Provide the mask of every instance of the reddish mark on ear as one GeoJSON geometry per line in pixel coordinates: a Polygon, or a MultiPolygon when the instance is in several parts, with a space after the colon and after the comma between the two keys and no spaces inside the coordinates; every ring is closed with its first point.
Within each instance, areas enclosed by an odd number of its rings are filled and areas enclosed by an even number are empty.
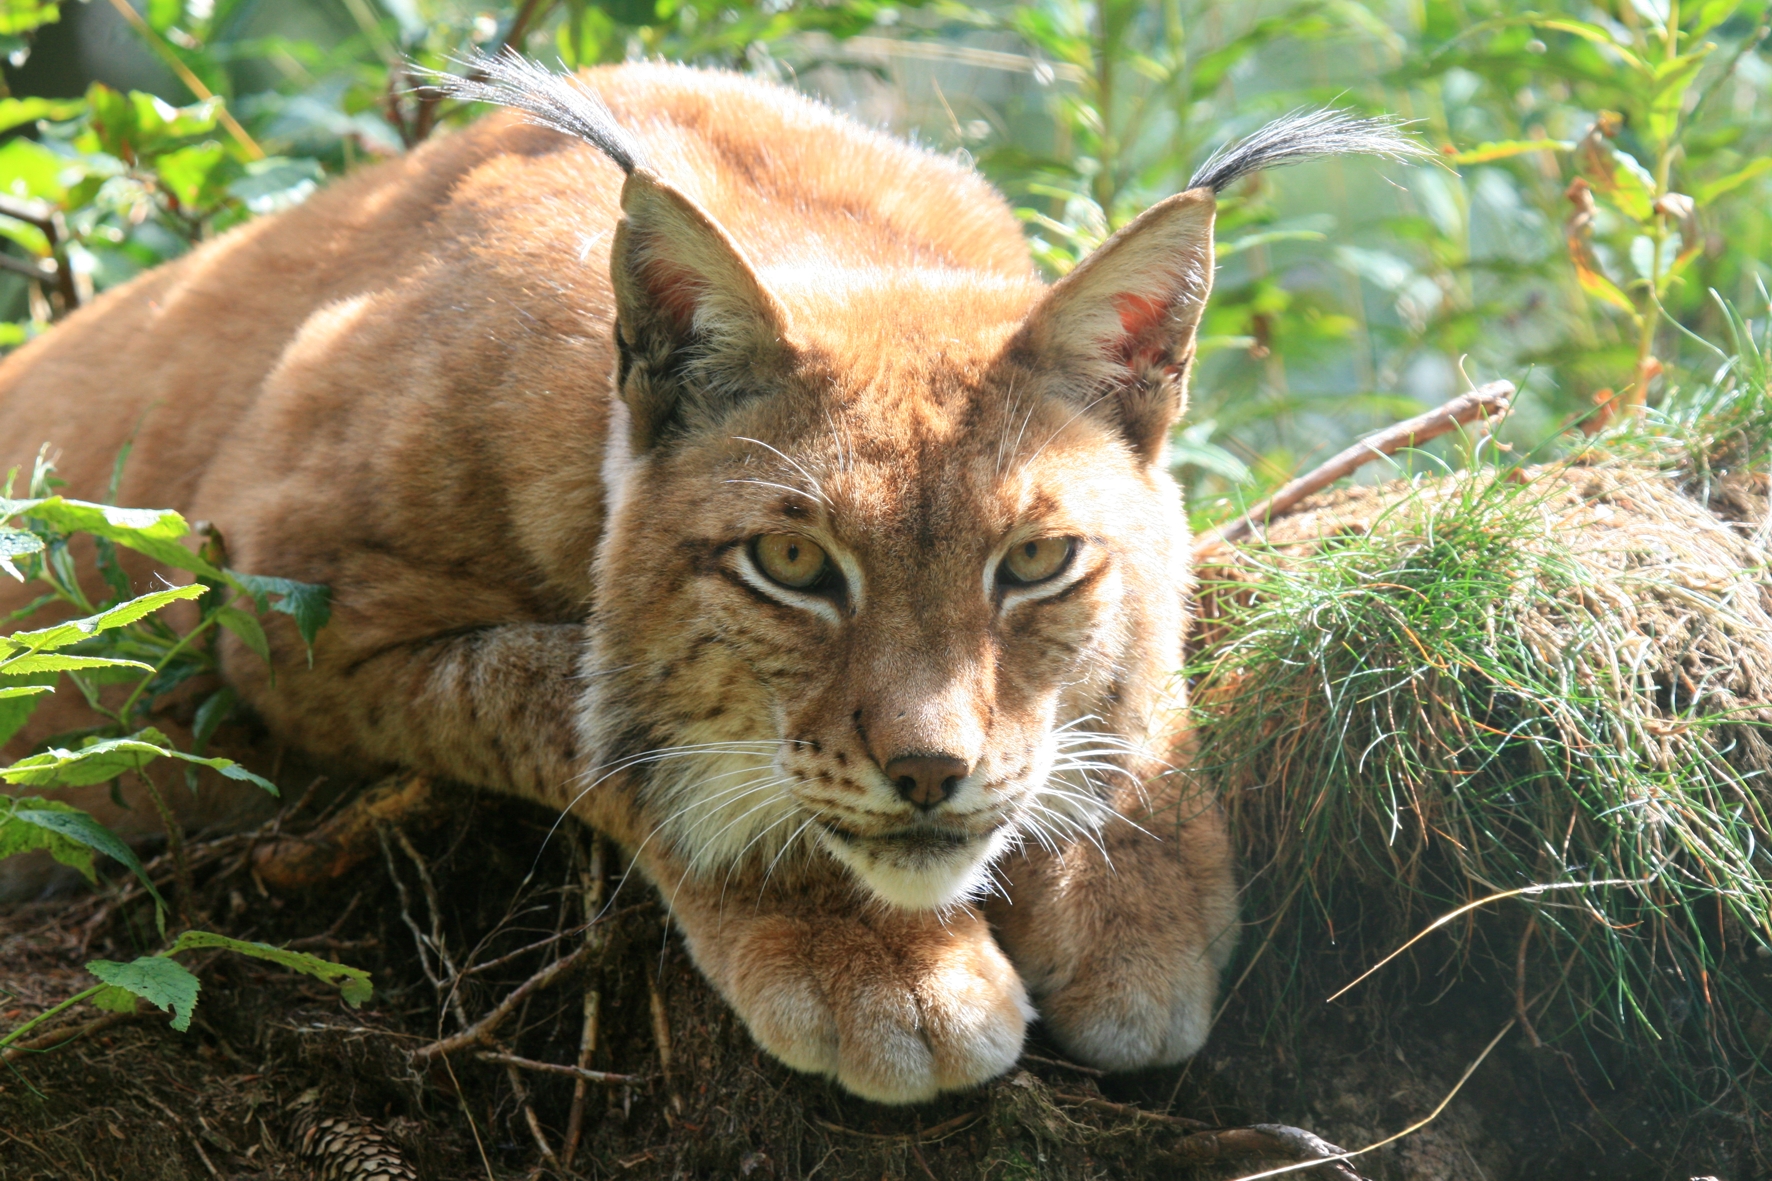
{"type": "Polygon", "coordinates": [[[1148,335],[1158,328],[1167,316],[1169,308],[1169,302],[1150,297],[1130,294],[1122,294],[1115,297],[1114,301],[1124,331],[1129,337],[1138,338],[1148,335]]]}
{"type": "Polygon", "coordinates": [[[1159,363],[1166,356],[1167,346],[1163,329],[1169,317],[1170,305],[1165,301],[1145,296],[1123,294],[1116,297],[1114,302],[1125,334],[1118,343],[1118,353],[1129,367],[1145,368],[1159,363]]]}
{"type": "Polygon", "coordinates": [[[705,292],[706,282],[692,270],[654,258],[643,267],[643,282],[647,293],[657,310],[672,321],[680,333],[687,333],[692,327],[695,310],[705,292]]]}

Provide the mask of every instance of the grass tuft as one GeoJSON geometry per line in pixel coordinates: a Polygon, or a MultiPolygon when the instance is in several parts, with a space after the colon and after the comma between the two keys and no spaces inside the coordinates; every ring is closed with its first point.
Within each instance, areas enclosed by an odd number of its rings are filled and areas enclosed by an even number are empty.
{"type": "Polygon", "coordinates": [[[1331,494],[1204,572],[1193,674],[1199,770],[1218,783],[1249,861],[1245,910],[1261,930],[1246,946],[1271,952],[1252,982],[1275,1002],[1302,989],[1327,997],[1446,915],[1456,916],[1359,987],[1382,988],[1466,972],[1509,985],[1530,1038],[1555,1046],[1617,1042],[1645,1048],[1696,1087],[1694,1070],[1763,1060],[1772,931],[1772,730],[1772,602],[1760,532],[1723,521],[1687,490],[1735,469],[1772,434],[1763,383],[1706,389],[1706,408],[1675,407],[1612,448],[1604,465],[1473,472],[1331,494]]]}

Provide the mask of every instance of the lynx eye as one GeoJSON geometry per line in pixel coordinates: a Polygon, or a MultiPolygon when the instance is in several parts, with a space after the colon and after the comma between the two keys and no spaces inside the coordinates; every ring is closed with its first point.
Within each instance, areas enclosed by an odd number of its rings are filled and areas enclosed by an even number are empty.
{"type": "Polygon", "coordinates": [[[1000,573],[1001,580],[1011,584],[1024,585],[1043,582],[1057,575],[1068,565],[1075,548],[1075,539],[1066,537],[1046,537],[1021,542],[1012,547],[1002,562],[1000,573]]]}
{"type": "Polygon", "coordinates": [[[802,536],[794,534],[771,534],[758,537],[752,543],[753,556],[757,565],[768,578],[788,588],[805,590],[813,587],[823,579],[830,564],[825,551],[815,543],[802,536]]]}

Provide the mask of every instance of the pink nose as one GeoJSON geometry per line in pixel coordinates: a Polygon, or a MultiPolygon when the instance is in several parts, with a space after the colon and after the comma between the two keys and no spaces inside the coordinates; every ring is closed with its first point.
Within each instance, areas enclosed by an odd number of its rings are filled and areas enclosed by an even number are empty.
{"type": "Polygon", "coordinates": [[[944,754],[928,755],[902,755],[889,761],[884,769],[902,798],[925,810],[932,808],[948,798],[971,769],[966,761],[944,754]]]}

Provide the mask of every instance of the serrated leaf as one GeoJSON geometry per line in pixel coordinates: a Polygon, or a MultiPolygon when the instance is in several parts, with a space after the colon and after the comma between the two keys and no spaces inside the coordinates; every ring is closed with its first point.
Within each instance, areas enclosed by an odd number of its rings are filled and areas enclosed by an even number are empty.
{"type": "Polygon", "coordinates": [[[312,664],[312,647],[317,634],[330,620],[330,589],[327,585],[305,583],[283,578],[244,574],[230,570],[225,572],[234,585],[253,596],[261,611],[272,610],[292,616],[307,649],[310,668],[312,664]]]}
{"type": "Polygon", "coordinates": [[[42,539],[27,531],[0,527],[0,568],[20,582],[24,581],[24,576],[13,563],[13,559],[39,552],[45,547],[42,539]]]}
{"type": "Polygon", "coordinates": [[[124,508],[56,497],[51,497],[31,503],[25,515],[38,519],[63,532],[84,532],[107,539],[146,555],[166,565],[217,578],[221,573],[178,541],[190,532],[181,514],[170,510],[124,508]]]}
{"type": "Polygon", "coordinates": [[[238,699],[237,695],[231,688],[224,686],[211,694],[199,705],[194,718],[192,730],[192,743],[193,753],[202,755],[217,729],[227,719],[238,699]]]}
{"type": "MultiPolygon", "coordinates": [[[[21,797],[10,801],[11,812],[6,821],[48,835],[30,838],[44,843],[28,846],[46,848],[57,860],[80,869],[91,880],[95,879],[88,850],[102,853],[130,870],[163,912],[165,902],[135,854],[116,834],[85,812],[64,803],[37,797],[21,797]],[[59,854],[56,850],[65,844],[81,849],[84,866],[59,854]]],[[[0,857],[21,850],[7,847],[4,836],[0,836],[0,857]]],[[[20,830],[14,830],[14,839],[26,839],[20,830]]]]}
{"type": "Polygon", "coordinates": [[[172,1028],[181,1032],[188,1030],[201,985],[199,980],[186,968],[164,955],[143,956],[129,963],[101,960],[87,962],[86,969],[103,982],[147,1000],[163,1011],[172,1011],[172,1028]]]}
{"type": "Polygon", "coordinates": [[[131,737],[104,740],[77,750],[54,748],[20,760],[0,770],[0,781],[31,786],[80,786],[105,782],[125,772],[138,770],[155,759],[175,753],[162,746],[131,737]]]}
{"type": "Polygon", "coordinates": [[[267,944],[240,940],[206,931],[187,931],[179,936],[167,954],[202,948],[219,948],[275,963],[292,970],[312,976],[340,988],[342,999],[353,1008],[372,998],[373,992],[368,971],[335,963],[307,953],[280,948],[267,944]]]}
{"type": "Polygon", "coordinates": [[[162,752],[168,757],[215,770],[226,778],[249,783],[259,787],[275,797],[280,797],[280,791],[271,781],[252,772],[232,759],[200,756],[173,749],[162,752]]]}
{"type": "Polygon", "coordinates": [[[224,607],[217,610],[213,618],[223,627],[240,639],[247,647],[269,666],[271,662],[271,653],[268,640],[260,622],[252,615],[233,607],[224,607]]]}
{"type": "Polygon", "coordinates": [[[24,726],[40,703],[42,694],[52,691],[60,674],[45,673],[19,681],[8,678],[0,682],[0,743],[7,742],[24,726]]]}
{"type": "Polygon", "coordinates": [[[140,999],[133,991],[113,985],[107,985],[88,998],[89,1002],[102,1011],[125,1013],[133,1013],[136,1009],[140,999]]]}
{"type": "Polygon", "coordinates": [[[153,672],[153,666],[138,661],[105,657],[92,657],[56,652],[40,652],[18,655],[0,664],[0,675],[18,675],[103,668],[133,668],[148,672],[153,672]]]}

